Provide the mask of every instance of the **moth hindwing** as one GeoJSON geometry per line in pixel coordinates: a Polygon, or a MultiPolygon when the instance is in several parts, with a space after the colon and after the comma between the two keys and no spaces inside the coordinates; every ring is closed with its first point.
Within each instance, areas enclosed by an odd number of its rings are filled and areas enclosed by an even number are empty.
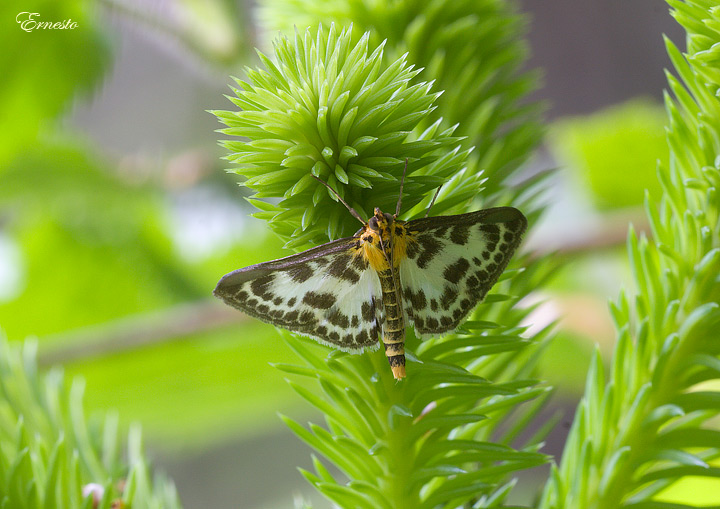
{"type": "Polygon", "coordinates": [[[298,254],[240,269],[225,275],[213,293],[230,305],[266,322],[282,327],[344,350],[357,352],[378,346],[381,335],[394,377],[405,378],[405,325],[412,324],[420,337],[452,332],[485,296],[501,274],[519,245],[527,224],[525,217],[515,208],[498,207],[460,215],[432,217],[404,222],[378,209],[355,236],[334,241],[298,254]]]}

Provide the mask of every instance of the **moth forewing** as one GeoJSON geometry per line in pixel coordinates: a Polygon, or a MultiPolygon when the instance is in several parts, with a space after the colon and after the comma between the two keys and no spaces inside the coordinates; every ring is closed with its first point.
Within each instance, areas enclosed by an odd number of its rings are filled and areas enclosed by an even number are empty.
{"type": "Polygon", "coordinates": [[[528,221],[518,210],[510,207],[499,207],[465,214],[424,218],[408,222],[405,226],[408,233],[406,255],[398,266],[406,317],[413,325],[417,334],[423,336],[452,332],[482,300],[506,267],[520,243],[528,221]]]}
{"type": "Polygon", "coordinates": [[[353,237],[335,241],[292,256],[240,269],[223,276],[213,293],[228,304],[261,320],[310,337],[324,343],[349,351],[378,346],[377,339],[383,321],[380,285],[377,277],[364,258],[358,255],[357,239],[353,237]]]}

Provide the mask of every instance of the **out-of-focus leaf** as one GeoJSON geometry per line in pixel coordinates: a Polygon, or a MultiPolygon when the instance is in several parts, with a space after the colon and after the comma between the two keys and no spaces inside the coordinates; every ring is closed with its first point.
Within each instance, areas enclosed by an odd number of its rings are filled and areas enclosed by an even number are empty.
{"type": "Polygon", "coordinates": [[[187,276],[181,265],[175,259],[161,220],[163,210],[156,194],[150,190],[131,185],[102,170],[102,162],[66,140],[58,140],[34,148],[20,156],[0,175],[0,211],[4,233],[18,244],[21,255],[19,295],[0,306],[0,321],[11,338],[19,338],[29,334],[41,335],[99,322],[139,311],[146,311],[208,294],[187,276]]]}
{"type": "Polygon", "coordinates": [[[35,142],[43,126],[62,112],[77,92],[90,90],[102,75],[108,63],[108,46],[105,42],[105,35],[96,24],[95,4],[90,0],[29,0],[25,1],[7,0],[0,3],[0,18],[3,28],[0,32],[0,66],[3,76],[0,87],[0,172],[14,156],[35,142]],[[37,23],[58,23],[68,28],[60,29],[39,28],[37,23]]]}
{"type": "Polygon", "coordinates": [[[86,380],[86,403],[89,410],[117,409],[122,427],[138,420],[142,423],[144,433],[155,446],[168,450],[200,448],[243,435],[264,432],[271,428],[282,429],[276,414],[279,407],[291,411],[302,404],[287,385],[279,372],[270,365],[269,361],[292,362],[294,357],[272,326],[251,320],[246,323],[207,333],[193,334],[182,341],[155,345],[110,356],[75,362],[64,366],[68,375],[82,375],[86,380]]]}
{"type": "Polygon", "coordinates": [[[565,119],[557,122],[550,130],[548,138],[551,149],[564,166],[571,168],[590,189],[596,205],[604,210],[643,204],[645,188],[655,197],[660,195],[660,187],[656,177],[656,167],[658,159],[666,165],[668,158],[668,148],[665,139],[665,114],[663,108],[646,100],[634,100],[589,116],[565,119]]]}

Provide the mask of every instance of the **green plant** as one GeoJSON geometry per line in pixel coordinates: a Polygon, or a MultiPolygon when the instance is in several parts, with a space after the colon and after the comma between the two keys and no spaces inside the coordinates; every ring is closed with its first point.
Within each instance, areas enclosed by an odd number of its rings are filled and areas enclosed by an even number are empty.
{"type": "MultiPolygon", "coordinates": [[[[542,464],[547,459],[537,451],[543,430],[533,437],[515,440],[525,424],[535,416],[548,395],[548,388],[536,385],[532,377],[534,363],[550,328],[528,338],[521,324],[530,310],[514,308],[515,301],[548,278],[549,264],[525,262],[526,270],[519,279],[517,269],[510,270],[458,334],[421,342],[413,336],[407,337],[408,381],[398,384],[392,379],[383,351],[356,356],[335,352],[286,334],[287,343],[306,363],[301,366],[283,364],[276,367],[293,376],[292,387],[325,414],[327,429],[311,424],[309,430],[288,418],[283,419],[304,440],[340,469],[349,482],[334,477],[319,458],[314,460],[315,473],[303,472],[306,478],[340,507],[452,507],[471,503],[489,507],[502,504],[512,487],[512,473],[542,464]]],[[[408,162],[402,217],[411,218],[424,214],[435,189],[442,185],[433,213],[455,213],[475,207],[483,182],[451,129],[441,129],[439,119],[425,127],[436,97],[427,83],[412,83],[415,73],[403,57],[385,63],[382,59],[383,46],[370,50],[367,34],[354,43],[351,29],[339,31],[333,25],[275,41],[276,62],[262,55],[264,69],[247,70],[249,82],[242,82],[231,99],[242,111],[214,111],[227,126],[223,134],[248,138],[249,142],[224,141],[237,170],[256,193],[250,200],[262,210],[258,214],[295,249],[353,233],[358,227],[354,218],[312,174],[329,182],[351,206],[367,215],[375,206],[394,211],[406,158],[408,162]],[[282,198],[274,205],[257,199],[268,197],[282,198]]],[[[514,195],[518,205],[534,219],[540,211],[533,203],[537,182],[486,197],[485,204],[514,195]]]]}
{"type": "MultiPolygon", "coordinates": [[[[266,23],[312,25],[336,21],[329,29],[313,28],[275,43],[276,61],[261,56],[265,69],[250,70],[232,99],[242,111],[216,112],[229,134],[250,140],[225,142],[238,172],[256,195],[250,199],[275,231],[295,250],[352,233],[358,226],[339,202],[309,174],[325,179],[366,216],[374,206],[393,211],[406,158],[410,160],[402,218],[422,216],[436,187],[443,185],[433,215],[511,203],[526,213],[533,224],[542,211],[536,200],[543,178],[510,185],[540,135],[537,104],[522,105],[523,95],[535,85],[534,76],[518,72],[524,57],[523,22],[510,4],[499,0],[398,2],[273,0],[264,10],[266,23]]],[[[676,18],[688,31],[688,49],[684,55],[668,40],[667,47],[679,78],[668,75],[672,95],[667,97],[669,159],[657,167],[662,198],[645,202],[653,236],[628,235],[628,249],[636,286],[611,306],[619,340],[608,376],[596,354],[564,454],[547,482],[538,507],[666,509],[692,506],[689,499],[675,498],[666,488],[686,477],[717,478],[720,434],[710,420],[718,415],[718,394],[720,309],[720,207],[718,203],[720,133],[720,9],[710,0],[669,0],[676,18]]],[[[285,416],[286,425],[315,449],[314,470],[301,472],[323,495],[343,508],[508,507],[518,472],[546,462],[539,445],[552,420],[529,437],[524,434],[549,396],[549,388],[535,381],[534,366],[550,336],[550,327],[530,334],[526,326],[531,308],[517,307],[516,302],[545,284],[555,264],[520,256],[459,333],[421,342],[408,331],[409,378],[399,384],[392,379],[383,352],[349,355],[282,333],[302,364],[277,364],[297,393],[322,412],[326,423],[304,426],[285,416]]],[[[127,461],[121,459],[117,419],[113,415],[87,422],[83,414],[81,381],[67,387],[59,371],[38,375],[32,342],[19,349],[0,342],[0,503],[5,507],[93,507],[83,489],[102,493],[97,507],[109,507],[117,498],[133,508],[178,506],[173,486],[160,477],[152,481],[136,427],[129,433],[127,461]]],[[[27,125],[14,125],[28,115],[7,116],[20,144],[6,143],[0,153],[7,161],[35,138],[44,117],[59,112],[71,91],[70,81],[40,102],[25,92],[32,73],[11,83],[5,102],[16,112],[33,107],[27,125]]],[[[37,183],[26,185],[27,197],[45,206],[43,192],[56,197],[58,181],[38,173],[37,183]]],[[[4,168],[9,182],[27,180],[27,161],[4,168]]],[[[78,47],[88,48],[99,32],[87,31],[78,47]]],[[[716,492],[694,503],[718,504],[716,492]]],[[[42,160],[55,160],[64,153],[54,148],[42,160]]],[[[127,214],[125,198],[118,202],[119,218],[127,214]]],[[[72,71],[82,77],[89,65],[72,71]]],[[[34,164],[40,173],[51,166],[34,164]]]]}
{"type": "Polygon", "coordinates": [[[36,343],[28,341],[21,347],[10,345],[4,337],[0,338],[0,506],[11,508],[117,508],[119,502],[134,509],[180,507],[173,485],[163,477],[151,478],[150,467],[145,457],[139,427],[132,428],[127,440],[127,459],[123,462],[122,457],[117,415],[111,414],[87,423],[83,409],[83,382],[77,379],[68,387],[61,372],[54,370],[45,375],[39,374],[36,363],[36,343]]]}
{"type": "Polygon", "coordinates": [[[332,23],[343,27],[352,26],[356,37],[366,33],[372,47],[383,44],[391,61],[407,54],[408,61],[423,69],[421,78],[434,84],[434,89],[443,92],[436,100],[437,107],[422,118],[420,126],[439,120],[456,127],[454,134],[467,137],[466,146],[474,148],[466,163],[470,173],[483,173],[485,180],[482,201],[487,204],[505,201],[516,197],[512,191],[507,197],[507,182],[530,155],[540,139],[540,104],[523,100],[537,85],[537,73],[520,71],[529,53],[524,36],[526,18],[518,13],[515,2],[503,0],[457,0],[372,2],[353,0],[266,0],[261,3],[259,16],[268,33],[291,32],[294,27],[315,27],[332,23]]]}
{"type": "MultiPolygon", "coordinates": [[[[687,30],[688,52],[683,55],[671,41],[666,40],[667,50],[680,79],[668,73],[668,81],[674,98],[667,94],[669,165],[659,163],[657,173],[663,193],[659,202],[646,197],[646,209],[651,228],[651,239],[629,232],[628,252],[635,281],[635,297],[623,293],[612,308],[618,339],[607,383],[599,355],[595,357],[588,375],[584,399],[580,404],[560,463],[553,471],[542,499],[541,508],[628,508],[639,509],[692,507],[684,500],[671,502],[661,492],[675,481],[688,476],[718,477],[720,470],[711,464],[720,454],[720,434],[708,421],[717,415],[720,393],[710,381],[720,378],[718,332],[720,328],[720,212],[718,197],[720,182],[720,102],[717,95],[720,85],[718,69],[720,40],[720,9],[712,2],[700,0],[669,0],[674,18],[687,30]]],[[[717,489],[706,500],[718,504],[717,489]]]]}
{"type": "Polygon", "coordinates": [[[334,24],[328,34],[321,28],[316,34],[297,34],[293,42],[283,37],[275,43],[277,65],[261,55],[267,70],[246,70],[250,83],[236,80],[240,86],[231,99],[242,111],[213,111],[228,127],[220,131],[227,135],[248,137],[250,141],[223,141],[232,154],[227,158],[238,166],[234,171],[247,178],[243,184],[256,191],[251,202],[262,209],[254,216],[268,220],[274,232],[289,240],[286,247],[313,245],[350,234],[357,229],[357,222],[331,192],[312,176],[321,178],[338,191],[345,201],[367,217],[376,205],[385,210],[394,210],[405,160],[409,159],[405,207],[411,209],[436,188],[451,178],[455,182],[437,202],[438,209],[448,209],[469,202],[478,191],[481,182],[478,176],[460,172],[468,151],[459,151],[459,139],[452,136],[453,129],[439,131],[437,122],[422,132],[411,134],[420,121],[428,115],[438,94],[429,92],[429,83],[409,84],[417,72],[402,57],[387,67],[382,66],[382,46],[368,54],[368,38],[364,37],[353,47],[350,32],[337,33],[334,24]],[[256,199],[268,197],[283,198],[276,206],[256,199]]]}
{"type": "MultiPolygon", "coordinates": [[[[283,196],[278,206],[255,201],[276,232],[299,239],[288,244],[294,248],[350,233],[353,221],[328,192],[306,176],[309,171],[332,182],[356,209],[366,211],[377,205],[390,210],[404,156],[409,158],[408,185],[422,192],[404,215],[410,218],[423,212],[440,160],[457,141],[448,137],[453,133],[494,140],[472,156],[454,150],[453,170],[465,166],[459,178],[441,191],[438,210],[457,212],[470,205],[469,195],[452,196],[456,188],[479,191],[478,161],[490,161],[504,146],[503,133],[526,132],[522,139],[534,140],[533,107],[514,111],[527,115],[517,131],[482,122],[483,117],[507,120],[500,105],[516,104],[521,92],[504,100],[491,94],[463,112],[461,125],[454,131],[439,130],[439,117],[459,118],[452,98],[463,97],[464,75],[455,67],[461,54],[468,77],[480,68],[491,74],[493,66],[468,66],[454,38],[473,19],[472,7],[462,3],[448,13],[459,22],[449,27],[429,23],[424,9],[407,1],[388,6],[361,2],[316,3],[308,10],[305,2],[277,0],[264,11],[267,24],[286,18],[316,26],[318,19],[355,23],[355,29],[364,34],[356,47],[349,42],[351,31],[308,32],[276,43],[277,64],[262,56],[267,71],[250,71],[251,84],[244,84],[233,101],[252,112],[216,112],[230,128],[224,133],[249,137],[251,143],[226,142],[258,196],[283,196]],[[367,58],[368,41],[384,40],[390,56],[408,53],[427,66],[428,75],[441,74],[450,97],[446,104],[422,92],[422,84],[407,88],[404,57],[376,71],[393,85],[375,90],[370,79],[349,87],[344,72],[376,66],[377,51],[367,58]],[[347,169],[363,151],[343,151],[346,131],[360,124],[366,137],[392,123],[399,104],[407,105],[405,128],[379,149],[394,158],[369,161],[384,163],[383,172],[350,179],[347,169]],[[417,140],[438,142],[425,154],[404,154],[417,140]],[[358,97],[370,102],[365,116],[345,107],[358,97]],[[291,133],[322,140],[312,148],[287,135],[291,133]],[[311,198],[314,206],[326,207],[320,219],[303,207],[311,198]],[[387,101],[416,90],[413,101],[387,101]],[[302,167],[295,167],[297,150],[302,152],[302,167]],[[416,44],[422,39],[428,49],[423,53],[416,44]],[[422,130],[433,119],[432,131],[422,130]],[[262,171],[259,161],[271,161],[262,171]]],[[[670,163],[659,163],[661,202],[645,201],[654,240],[629,235],[628,248],[637,286],[633,303],[624,293],[611,310],[618,329],[618,342],[607,386],[599,353],[595,356],[587,379],[586,394],[576,416],[561,464],[554,468],[541,499],[541,507],[687,507],[663,501],[662,490],[684,476],[718,476],[710,462],[718,456],[718,433],[705,423],[717,414],[718,393],[711,386],[698,391],[696,385],[718,378],[718,346],[713,340],[720,325],[720,236],[717,199],[720,108],[718,102],[718,9],[710,2],[669,0],[675,16],[688,32],[688,52],[685,58],[669,40],[668,51],[682,81],[668,76],[675,99],[668,98],[670,163]]],[[[314,459],[315,472],[302,472],[326,497],[343,507],[492,507],[504,505],[515,471],[542,463],[536,436],[517,448],[507,447],[541,408],[547,389],[531,381],[534,359],[541,351],[547,328],[529,340],[520,326],[528,311],[513,307],[514,300],[546,281],[550,261],[530,263],[520,278],[513,269],[458,335],[424,341],[409,336],[409,380],[397,385],[386,372],[383,353],[355,356],[334,352],[285,334],[286,341],[306,364],[276,366],[292,376],[292,387],[325,414],[327,428],[311,424],[309,429],[284,416],[291,429],[340,470],[344,479],[332,474],[318,457],[314,459]],[[511,409],[531,399],[514,422],[509,419],[511,409]],[[513,423],[502,433],[498,422],[513,423]]],[[[534,219],[541,210],[532,203],[542,186],[532,181],[520,189],[507,186],[507,180],[533,144],[527,142],[511,162],[488,165],[485,204],[510,199],[534,219]]],[[[522,52],[503,53],[514,62],[496,75],[513,76],[522,52]]],[[[428,9],[441,9],[443,2],[434,2],[428,9]]]]}

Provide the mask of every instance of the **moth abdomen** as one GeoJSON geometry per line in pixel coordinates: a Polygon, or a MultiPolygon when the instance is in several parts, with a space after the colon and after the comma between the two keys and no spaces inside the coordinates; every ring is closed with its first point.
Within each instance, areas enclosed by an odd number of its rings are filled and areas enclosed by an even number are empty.
{"type": "Polygon", "coordinates": [[[382,290],[382,294],[383,306],[385,310],[385,322],[383,328],[383,342],[388,360],[395,379],[401,379],[406,376],[405,367],[404,345],[405,333],[405,325],[403,311],[399,301],[397,287],[397,280],[392,269],[388,269],[378,273],[382,290]]]}

